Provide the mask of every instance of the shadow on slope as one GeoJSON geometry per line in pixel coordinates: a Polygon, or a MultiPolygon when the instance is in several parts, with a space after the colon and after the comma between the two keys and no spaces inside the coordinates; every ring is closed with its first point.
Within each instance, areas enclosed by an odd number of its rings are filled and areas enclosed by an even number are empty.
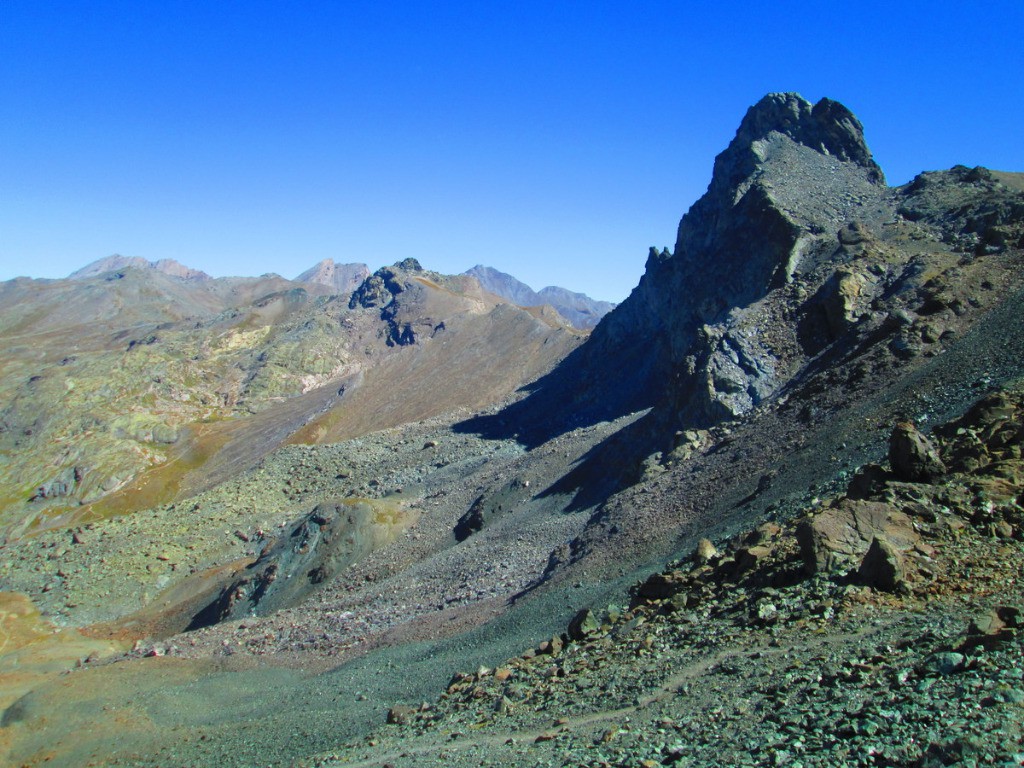
{"type": "MultiPolygon", "coordinates": [[[[613,360],[594,361],[595,353],[600,351],[592,336],[585,344],[571,352],[550,372],[518,390],[528,393],[526,397],[493,414],[479,415],[453,425],[456,432],[474,434],[486,439],[514,439],[529,450],[570,431],[617,419],[655,406],[661,388],[653,386],[658,357],[642,350],[621,351],[613,360]]],[[[603,323],[594,334],[600,334],[603,323]]]]}

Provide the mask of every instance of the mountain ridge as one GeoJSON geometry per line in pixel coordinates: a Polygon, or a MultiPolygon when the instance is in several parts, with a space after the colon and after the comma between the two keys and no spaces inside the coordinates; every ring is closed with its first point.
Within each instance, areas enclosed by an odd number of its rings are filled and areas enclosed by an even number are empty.
{"type": "Polygon", "coordinates": [[[613,303],[592,299],[587,295],[556,286],[548,286],[537,291],[514,277],[495,268],[482,265],[477,265],[463,273],[477,278],[485,289],[505,299],[521,306],[549,305],[575,327],[584,330],[593,328],[615,306],[613,303]]]}
{"type": "Polygon", "coordinates": [[[207,273],[187,266],[173,259],[163,259],[153,262],[141,257],[127,257],[115,254],[110,256],[97,260],[71,273],[67,278],[73,280],[99,276],[105,273],[130,268],[146,270],[154,270],[172,277],[198,281],[213,279],[207,273]]]}

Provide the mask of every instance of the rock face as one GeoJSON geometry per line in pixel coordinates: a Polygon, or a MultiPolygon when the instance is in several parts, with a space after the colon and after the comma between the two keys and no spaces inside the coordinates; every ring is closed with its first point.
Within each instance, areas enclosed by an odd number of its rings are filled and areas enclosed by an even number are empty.
{"type": "MultiPolygon", "coordinates": [[[[848,223],[880,207],[886,194],[883,174],[870,155],[859,121],[842,104],[826,99],[813,106],[795,94],[771,94],[749,109],[729,147],[716,159],[713,178],[707,192],[681,220],[674,252],[651,249],[644,276],[632,295],[594,331],[591,359],[630,359],[631,380],[623,382],[627,399],[637,406],[668,397],[686,422],[703,426],[746,413],[780,388],[794,373],[793,339],[783,330],[785,306],[798,297],[800,277],[836,252],[841,229],[846,240],[857,240],[848,230],[848,223]]],[[[828,305],[828,321],[837,330],[855,319],[855,309],[868,293],[858,276],[833,276],[835,299],[828,305]]]]}
{"type": "Polygon", "coordinates": [[[476,278],[484,289],[519,306],[537,306],[546,305],[553,308],[574,327],[583,330],[594,328],[602,318],[616,306],[612,303],[593,299],[586,295],[555,286],[548,286],[537,292],[514,277],[491,267],[478,265],[468,270],[465,274],[476,278]]]}
{"type": "Polygon", "coordinates": [[[404,310],[406,305],[418,305],[424,289],[421,279],[431,279],[416,259],[408,258],[390,267],[381,268],[367,278],[353,293],[349,302],[349,308],[379,309],[381,318],[388,326],[387,345],[392,346],[405,346],[415,344],[419,333],[427,332],[433,333],[443,328],[443,323],[437,324],[430,318],[419,314],[411,316],[404,310]],[[403,298],[399,298],[403,294],[408,294],[403,298]]]}
{"type": "Polygon", "coordinates": [[[196,629],[227,620],[266,614],[302,599],[319,584],[390,539],[414,518],[395,510],[382,511],[381,502],[351,501],[318,504],[315,509],[277,538],[267,535],[262,552],[243,574],[222,588],[215,598],[194,616],[190,629],[196,629]]]}

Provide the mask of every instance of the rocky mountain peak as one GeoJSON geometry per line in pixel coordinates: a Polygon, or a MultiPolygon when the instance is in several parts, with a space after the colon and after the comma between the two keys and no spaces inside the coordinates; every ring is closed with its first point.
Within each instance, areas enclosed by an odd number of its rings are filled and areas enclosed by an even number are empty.
{"type": "Polygon", "coordinates": [[[712,187],[733,187],[756,170],[769,156],[772,139],[779,135],[784,136],[796,143],[841,161],[854,163],[866,169],[871,180],[878,183],[884,183],[884,174],[873,158],[864,138],[863,126],[851,111],[839,102],[825,98],[813,105],[796,93],[773,93],[765,96],[756,104],[749,108],[728,148],[716,158],[712,187]]]}
{"type": "Polygon", "coordinates": [[[357,288],[370,274],[368,267],[361,263],[339,264],[332,259],[328,258],[321,261],[295,278],[296,282],[325,285],[335,290],[340,294],[348,294],[357,288]]]}
{"type": "Polygon", "coordinates": [[[729,146],[716,158],[709,188],[680,221],[674,251],[651,249],[643,279],[631,295],[596,330],[588,347],[596,368],[606,359],[629,359],[620,393],[634,408],[668,396],[688,423],[708,424],[746,412],[778,389],[790,374],[788,361],[780,361],[773,333],[782,326],[769,319],[782,312],[788,294],[812,272],[836,257],[840,231],[854,221],[871,221],[870,230],[893,217],[881,168],[873,160],[859,120],[844,105],[826,98],[814,105],[795,94],[769,94],[748,110],[729,146]],[[771,312],[764,303],[772,295],[771,312]]]}
{"type": "MultiPolygon", "coordinates": [[[[887,187],[865,141],[861,123],[846,106],[826,98],[813,105],[796,94],[769,94],[748,110],[729,146],[717,157],[708,190],[681,219],[673,251],[651,249],[643,278],[627,299],[603,319],[560,380],[553,379],[544,398],[596,420],[652,407],[660,412],[660,424],[672,423],[675,430],[705,428],[741,417],[793,388],[824,349],[838,355],[864,341],[870,332],[902,327],[897,297],[923,291],[924,266],[907,263],[913,251],[905,243],[937,239],[936,254],[956,243],[980,253],[997,252],[1016,239],[1009,182],[985,181],[983,172],[966,169],[962,184],[941,175],[897,190],[887,187]],[[977,197],[977,213],[952,215],[962,207],[966,194],[977,197]],[[910,221],[938,228],[934,231],[908,226],[910,221]]],[[[899,349],[916,342],[898,339],[892,343],[899,349]]]]}

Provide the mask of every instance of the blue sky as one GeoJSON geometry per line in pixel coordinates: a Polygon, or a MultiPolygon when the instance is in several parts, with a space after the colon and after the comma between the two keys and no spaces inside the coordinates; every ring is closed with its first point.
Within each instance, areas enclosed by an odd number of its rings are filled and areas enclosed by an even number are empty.
{"type": "Polygon", "coordinates": [[[963,164],[1024,171],[1024,2],[893,3],[489,2],[159,2],[0,0],[0,276],[59,277],[110,253],[180,261],[215,275],[277,273],[291,278],[323,258],[368,263],[372,269],[412,255],[433,270],[455,274],[481,262],[513,274],[536,288],[555,283],[607,300],[622,300],[640,278],[648,246],[672,246],[678,219],[708,186],[714,156],[728,144],[746,108],[769,91],[797,91],[813,101],[826,95],[848,105],[865,124],[867,139],[891,183],[904,183],[918,172],[963,164]]]}

